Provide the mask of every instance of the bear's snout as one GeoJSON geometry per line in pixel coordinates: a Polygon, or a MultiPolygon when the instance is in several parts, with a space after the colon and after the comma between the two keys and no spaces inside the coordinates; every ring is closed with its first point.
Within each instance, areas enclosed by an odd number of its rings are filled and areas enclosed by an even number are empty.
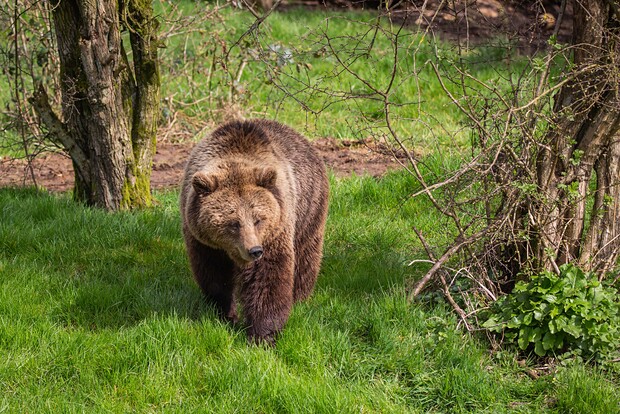
{"type": "Polygon", "coordinates": [[[248,250],[248,252],[250,256],[253,260],[257,260],[262,257],[263,253],[263,249],[262,246],[254,246],[248,250]]]}

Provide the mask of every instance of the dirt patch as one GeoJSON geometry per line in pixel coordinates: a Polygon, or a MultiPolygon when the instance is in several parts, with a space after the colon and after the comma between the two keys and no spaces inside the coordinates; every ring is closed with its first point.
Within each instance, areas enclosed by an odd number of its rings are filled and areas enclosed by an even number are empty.
{"type": "Polygon", "coordinates": [[[407,15],[407,20],[423,29],[427,28],[444,39],[475,43],[495,42],[499,39],[508,40],[524,54],[528,54],[550,47],[547,43],[550,36],[557,30],[557,39],[562,42],[568,42],[572,34],[572,7],[568,5],[556,29],[556,24],[561,13],[561,2],[545,0],[539,2],[486,0],[444,2],[440,0],[428,0],[424,9],[414,2],[396,14],[407,15]]]}
{"type": "MultiPolygon", "coordinates": [[[[361,141],[341,141],[331,138],[323,138],[312,142],[315,147],[328,167],[339,177],[345,177],[354,174],[378,177],[383,175],[389,170],[400,168],[400,162],[404,162],[406,154],[392,154],[386,147],[371,140],[361,141]]],[[[154,159],[151,183],[152,189],[162,189],[178,187],[183,175],[184,164],[194,144],[181,144],[159,143],[154,159]]],[[[32,163],[36,184],[53,192],[61,192],[71,190],[74,182],[72,163],[68,157],[61,153],[48,153],[35,159],[32,163]]],[[[33,184],[26,160],[5,158],[0,160],[0,187],[13,186],[28,186],[33,184]]]]}
{"type": "MultiPolygon", "coordinates": [[[[552,0],[529,1],[521,0],[412,0],[404,2],[391,1],[391,18],[395,23],[414,28],[419,27],[421,31],[427,31],[445,40],[459,41],[463,44],[497,43],[499,38],[504,45],[508,41],[522,53],[527,55],[549,47],[548,40],[556,29],[556,23],[561,14],[561,2],[552,0]]],[[[298,7],[320,9],[365,9],[370,11],[383,10],[387,2],[380,0],[285,0],[279,10],[298,7]]],[[[559,41],[564,43],[569,42],[572,34],[572,8],[569,3],[565,9],[556,33],[559,41]]]]}
{"type": "Polygon", "coordinates": [[[313,142],[314,147],[317,149],[326,165],[339,177],[345,177],[354,174],[359,176],[368,175],[375,177],[383,176],[387,172],[391,170],[402,168],[402,165],[408,163],[408,156],[416,156],[413,153],[407,154],[401,151],[393,151],[386,146],[371,139],[361,140],[338,140],[331,138],[323,138],[313,142]]]}

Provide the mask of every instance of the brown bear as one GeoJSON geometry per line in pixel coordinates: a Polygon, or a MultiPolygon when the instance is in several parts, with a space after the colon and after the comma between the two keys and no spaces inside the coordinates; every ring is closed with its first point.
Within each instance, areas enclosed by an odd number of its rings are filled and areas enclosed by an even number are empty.
{"type": "Polygon", "coordinates": [[[180,199],[184,238],[194,277],[206,297],[226,320],[237,322],[236,299],[240,301],[249,339],[257,342],[264,341],[272,343],[287,321],[294,302],[307,298],[314,288],[321,262],[325,223],[327,215],[329,186],[325,168],[321,159],[306,139],[290,128],[274,121],[263,120],[232,121],[218,128],[194,147],[186,166],[180,199]]]}

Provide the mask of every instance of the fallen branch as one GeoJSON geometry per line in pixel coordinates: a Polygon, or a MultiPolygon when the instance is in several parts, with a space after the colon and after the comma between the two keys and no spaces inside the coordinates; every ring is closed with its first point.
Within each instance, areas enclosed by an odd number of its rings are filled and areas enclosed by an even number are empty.
{"type": "Polygon", "coordinates": [[[458,314],[465,326],[470,333],[472,330],[470,326],[467,321],[467,315],[463,310],[456,302],[451,295],[449,291],[449,287],[443,275],[443,273],[446,271],[442,269],[439,273],[439,277],[442,283],[443,287],[443,291],[444,295],[455,311],[458,314]]]}
{"type": "Polygon", "coordinates": [[[424,277],[418,281],[412,291],[408,294],[407,301],[410,303],[416,298],[426,285],[448,260],[462,248],[471,244],[477,241],[488,232],[489,227],[485,227],[484,229],[468,237],[457,242],[453,245],[437,260],[435,260],[432,252],[418,230],[414,228],[414,230],[422,242],[423,245],[429,256],[434,262],[434,264],[424,277]]]}

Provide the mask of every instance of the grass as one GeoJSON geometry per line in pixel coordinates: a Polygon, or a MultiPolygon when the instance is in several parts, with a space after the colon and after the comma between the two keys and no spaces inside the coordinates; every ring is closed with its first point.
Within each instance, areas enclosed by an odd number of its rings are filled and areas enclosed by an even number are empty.
{"type": "MultiPolygon", "coordinates": [[[[462,93],[454,67],[463,63],[467,72],[482,82],[507,87],[508,79],[497,74],[508,70],[506,47],[483,47],[459,57],[451,45],[426,36],[410,26],[403,30],[384,21],[379,22],[375,13],[356,11],[339,12],[313,11],[292,8],[281,12],[274,12],[254,33],[243,35],[255,19],[250,13],[224,9],[219,13],[220,19],[194,23],[193,30],[170,30],[165,40],[167,47],[162,50],[162,96],[169,98],[167,102],[177,102],[169,110],[180,110],[188,117],[201,115],[230,117],[224,108],[234,106],[246,116],[264,116],[306,128],[305,133],[312,138],[326,136],[354,138],[380,137],[387,134],[383,93],[387,93],[394,130],[409,146],[427,154],[433,149],[466,146],[470,137],[463,129],[465,119],[445,93],[430,63],[436,62],[447,88],[457,96],[462,93]],[[229,55],[219,48],[218,41],[228,44],[229,55]],[[394,45],[398,45],[398,53],[394,54],[394,45]]],[[[158,5],[165,27],[173,27],[172,10],[184,16],[194,16],[206,6],[202,3],[182,2],[173,9],[166,3],[158,5]]],[[[512,57],[517,71],[524,67],[526,60],[512,57]]],[[[481,84],[465,79],[468,86],[479,88],[481,84]]]]}
{"type": "MultiPolygon", "coordinates": [[[[435,247],[447,243],[446,225],[424,198],[407,199],[418,188],[411,176],[393,172],[379,181],[365,176],[332,181],[331,202],[322,272],[314,294],[307,302],[296,305],[287,326],[273,349],[247,345],[244,332],[221,323],[205,304],[189,270],[181,236],[176,192],[158,193],[159,206],[147,210],[109,214],[74,204],[68,195],[48,195],[31,190],[0,189],[0,412],[240,412],[526,413],[620,413],[619,378],[617,373],[578,363],[555,367],[551,373],[532,379],[511,350],[491,353],[486,339],[456,329],[457,321],[447,304],[406,303],[405,285],[424,271],[406,264],[424,255],[410,228],[415,224],[435,247]]],[[[227,71],[209,72],[210,63],[223,57],[219,41],[234,43],[253,20],[248,13],[224,10],[219,19],[173,32],[162,51],[162,123],[174,114],[179,122],[216,122],[237,106],[248,116],[279,118],[312,136],[359,137],[385,133],[380,104],[368,97],[373,87],[385,91],[393,61],[390,46],[394,31],[384,24],[374,40],[366,25],[376,20],[372,13],[329,13],[292,10],[274,14],[262,25],[258,37],[248,36],[232,51],[227,71]],[[361,59],[350,59],[351,46],[370,51],[361,59]],[[238,82],[232,82],[243,59],[247,60],[238,82]],[[355,76],[336,64],[341,57],[355,76]],[[325,33],[338,53],[330,52],[325,33]]],[[[454,110],[428,64],[439,52],[447,75],[455,58],[448,44],[434,42],[405,29],[397,40],[401,50],[391,99],[396,130],[414,148],[427,155],[422,162],[429,174],[455,168],[460,150],[468,144],[462,116],[454,110]]],[[[505,51],[482,47],[463,57],[471,74],[502,89],[506,84],[505,51]]],[[[186,16],[207,4],[186,1],[177,3],[186,16]]],[[[3,108],[9,99],[0,87],[0,102],[3,108]]],[[[163,23],[164,31],[175,22],[171,18],[163,23]]]]}
{"type": "Polygon", "coordinates": [[[408,231],[412,224],[427,229],[437,224],[432,212],[420,202],[405,201],[404,195],[412,188],[411,178],[394,172],[380,181],[370,178],[332,179],[332,196],[322,272],[314,294],[307,302],[296,305],[288,324],[273,350],[246,344],[244,332],[219,322],[192,280],[181,237],[176,192],[158,194],[159,206],[150,210],[109,214],[74,204],[67,195],[48,195],[29,190],[0,189],[0,390],[1,412],[253,412],[571,413],[609,413],[618,411],[617,376],[579,364],[558,368],[555,373],[531,380],[510,351],[489,355],[487,342],[456,329],[456,319],[445,305],[406,304],[404,288],[408,279],[419,275],[405,263],[421,249],[408,231]]]}

